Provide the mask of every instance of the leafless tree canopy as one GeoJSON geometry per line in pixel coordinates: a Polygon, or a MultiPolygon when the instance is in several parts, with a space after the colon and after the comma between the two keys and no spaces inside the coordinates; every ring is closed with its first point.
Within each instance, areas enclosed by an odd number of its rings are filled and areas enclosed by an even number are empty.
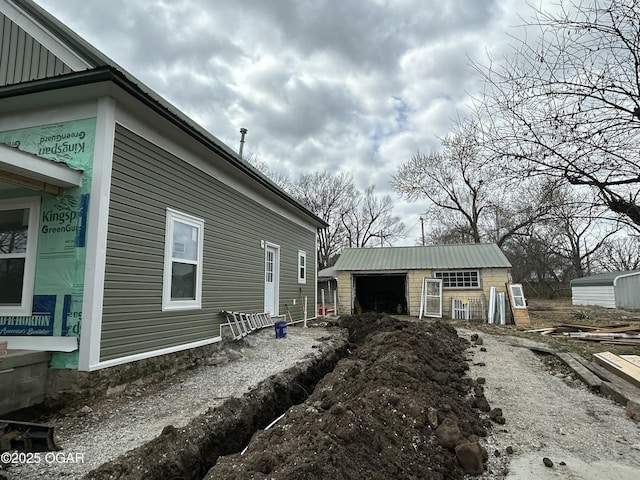
{"type": "Polygon", "coordinates": [[[640,239],[637,237],[631,237],[611,239],[605,243],[594,262],[597,269],[603,271],[621,271],[640,270],[640,239]]]}
{"type": "Polygon", "coordinates": [[[291,184],[291,194],[329,224],[329,228],[319,231],[318,258],[319,268],[325,268],[332,265],[339,253],[346,247],[366,247],[389,243],[404,235],[404,226],[398,217],[392,214],[392,199],[388,196],[379,197],[375,195],[373,186],[368,187],[363,194],[356,188],[350,175],[346,173],[331,174],[327,172],[317,172],[310,174],[304,174],[291,184]]]}
{"type": "Polygon", "coordinates": [[[481,144],[479,137],[480,126],[473,122],[464,122],[459,125],[454,133],[442,139],[442,150],[437,152],[418,153],[400,167],[392,177],[391,183],[396,192],[412,201],[425,201],[426,216],[434,229],[431,236],[434,243],[477,243],[491,241],[500,245],[515,235],[525,234],[532,224],[543,219],[555,201],[553,182],[529,179],[530,180],[515,179],[505,174],[493,157],[491,152],[481,144]]]}
{"type": "Polygon", "coordinates": [[[310,174],[303,174],[292,184],[291,191],[294,197],[330,225],[328,228],[319,231],[318,244],[318,268],[325,268],[330,265],[331,259],[341,251],[343,246],[344,230],[341,220],[347,213],[355,207],[354,200],[357,195],[357,190],[350,175],[343,173],[333,176],[327,172],[317,172],[310,174]]]}
{"type": "Polygon", "coordinates": [[[543,174],[561,179],[573,185],[582,185],[591,188],[598,203],[604,205],[620,219],[639,228],[640,224],[640,71],[640,5],[633,0],[587,1],[561,1],[558,8],[552,11],[538,10],[533,21],[527,22],[528,38],[516,41],[513,53],[503,61],[475,66],[487,82],[484,97],[477,99],[478,115],[485,120],[485,145],[493,150],[505,168],[527,176],[543,174]]]}
{"type": "Polygon", "coordinates": [[[317,257],[319,270],[331,266],[344,247],[366,247],[382,245],[390,245],[396,240],[405,236],[405,227],[398,217],[393,214],[393,203],[390,195],[380,196],[375,194],[375,186],[367,187],[363,193],[354,185],[352,177],[346,173],[315,172],[301,175],[296,180],[291,180],[285,175],[275,172],[253,155],[248,155],[245,160],[314,213],[328,223],[329,227],[318,232],[318,246],[317,257]]]}
{"type": "Polygon", "coordinates": [[[463,125],[459,131],[441,140],[443,148],[441,152],[417,153],[407,162],[401,165],[396,174],[392,175],[391,185],[397,193],[412,201],[425,199],[436,208],[430,214],[448,217],[448,225],[457,225],[468,232],[473,242],[479,243],[481,235],[479,227],[480,217],[488,205],[488,179],[490,175],[489,168],[481,159],[474,125],[463,125]]]}
{"type": "Polygon", "coordinates": [[[345,247],[359,247],[392,245],[394,241],[405,236],[405,227],[398,217],[393,214],[393,203],[391,197],[387,195],[380,197],[374,194],[375,186],[366,187],[364,194],[359,194],[354,201],[354,207],[345,213],[341,220],[345,230],[345,247]]]}

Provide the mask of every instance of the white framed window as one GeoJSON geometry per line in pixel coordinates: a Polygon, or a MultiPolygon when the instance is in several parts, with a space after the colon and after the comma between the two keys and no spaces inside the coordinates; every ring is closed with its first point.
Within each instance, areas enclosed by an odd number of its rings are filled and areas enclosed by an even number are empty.
{"type": "Polygon", "coordinates": [[[41,197],[17,198],[19,199],[0,200],[0,316],[31,316],[32,312],[38,229],[41,197]]]}
{"type": "Polygon", "coordinates": [[[524,296],[522,284],[509,284],[508,286],[512,307],[516,309],[526,309],[527,307],[526,300],[524,296]]]}
{"type": "Polygon", "coordinates": [[[433,277],[442,280],[444,289],[471,289],[480,288],[480,278],[479,271],[475,270],[455,270],[451,271],[436,271],[433,277]]]}
{"type": "Polygon", "coordinates": [[[306,283],[307,272],[306,257],[306,252],[298,250],[298,283],[302,284],[306,283]]]}
{"type": "Polygon", "coordinates": [[[202,305],[203,238],[204,234],[204,220],[167,208],[166,218],[164,266],[163,285],[162,310],[177,310],[200,309],[202,305]]]}

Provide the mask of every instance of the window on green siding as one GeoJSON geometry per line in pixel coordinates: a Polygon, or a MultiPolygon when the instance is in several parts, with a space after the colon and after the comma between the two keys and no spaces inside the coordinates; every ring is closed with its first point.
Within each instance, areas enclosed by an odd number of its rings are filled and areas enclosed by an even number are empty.
{"type": "Polygon", "coordinates": [[[163,283],[163,310],[196,309],[201,308],[203,257],[202,253],[204,229],[204,220],[167,208],[165,247],[165,257],[163,283]]]}
{"type": "Polygon", "coordinates": [[[40,206],[40,197],[19,198],[21,199],[0,200],[0,315],[23,316],[30,316],[32,313],[38,222],[40,206]]]}
{"type": "Polygon", "coordinates": [[[479,271],[476,270],[468,271],[459,270],[461,271],[436,271],[434,277],[438,279],[442,279],[442,285],[444,289],[469,289],[480,288],[479,275],[479,271]]]}
{"type": "Polygon", "coordinates": [[[306,261],[306,252],[302,251],[298,251],[298,283],[306,283],[307,268],[306,261]]]}

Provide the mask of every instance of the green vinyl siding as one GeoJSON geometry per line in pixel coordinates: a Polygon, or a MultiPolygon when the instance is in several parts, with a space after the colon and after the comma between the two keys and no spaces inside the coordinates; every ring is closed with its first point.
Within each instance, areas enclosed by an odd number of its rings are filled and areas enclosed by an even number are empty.
{"type": "Polygon", "coordinates": [[[285,303],[296,321],[302,318],[303,297],[307,296],[311,316],[314,308],[315,230],[291,221],[252,199],[122,127],[116,125],[107,245],[101,345],[101,361],[147,352],[213,338],[219,336],[219,324],[225,320],[220,312],[224,310],[249,311],[262,311],[264,307],[264,251],[261,240],[280,246],[280,314],[286,313],[285,303]],[[166,213],[167,207],[204,220],[202,310],[161,311],[166,213]],[[309,278],[306,284],[298,284],[297,267],[299,249],[307,252],[309,278]]]}
{"type": "Polygon", "coordinates": [[[12,21],[4,15],[0,13],[0,86],[15,84],[32,80],[45,78],[72,72],[71,68],[64,63],[51,52],[12,21]]]}

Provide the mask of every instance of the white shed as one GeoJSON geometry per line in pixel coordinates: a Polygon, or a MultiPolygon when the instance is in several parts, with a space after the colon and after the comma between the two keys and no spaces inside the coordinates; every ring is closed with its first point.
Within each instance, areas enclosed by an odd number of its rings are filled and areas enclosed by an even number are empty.
{"type": "Polygon", "coordinates": [[[604,273],[576,279],[571,281],[572,300],[572,305],[591,305],[609,308],[634,309],[640,309],[640,271],[622,271],[604,273]]]}

